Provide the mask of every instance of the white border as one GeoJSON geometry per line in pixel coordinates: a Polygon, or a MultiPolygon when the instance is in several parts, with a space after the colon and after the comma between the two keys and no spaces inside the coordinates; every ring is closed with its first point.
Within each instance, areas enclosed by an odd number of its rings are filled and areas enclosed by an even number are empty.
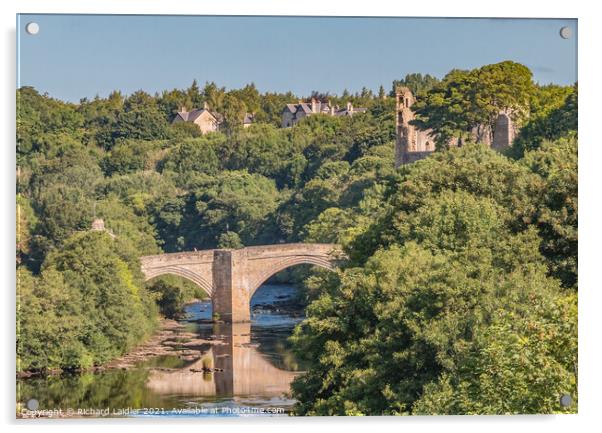
{"type": "Polygon", "coordinates": [[[601,246],[599,200],[601,187],[602,141],[599,134],[600,120],[594,117],[600,112],[599,103],[602,99],[600,73],[601,22],[593,1],[543,1],[507,0],[499,2],[470,1],[466,0],[403,2],[372,0],[368,2],[309,0],[225,0],[214,2],[198,0],[89,0],[85,1],[61,0],[4,0],[0,2],[3,44],[0,116],[3,139],[0,148],[3,211],[0,215],[3,236],[1,261],[7,277],[3,286],[4,318],[0,321],[3,329],[2,414],[9,429],[57,431],[80,431],[84,421],[48,422],[14,422],[14,253],[15,207],[14,203],[15,87],[15,13],[99,13],[142,14],[286,15],[391,16],[529,17],[579,18],[579,33],[580,177],[580,270],[579,318],[580,322],[579,415],[568,416],[472,417],[417,417],[400,419],[384,418],[345,419],[313,418],[274,420],[247,419],[241,420],[148,420],[139,426],[134,420],[85,422],[85,430],[106,432],[107,425],[118,427],[120,423],[150,431],[164,432],[169,424],[185,424],[174,427],[182,429],[209,428],[224,431],[244,429],[250,431],[305,431],[309,429],[331,429],[351,431],[364,431],[375,423],[377,428],[394,431],[407,430],[465,432],[506,432],[510,430],[587,431],[598,425],[602,391],[600,376],[601,289],[598,283],[598,252],[601,246]]]}

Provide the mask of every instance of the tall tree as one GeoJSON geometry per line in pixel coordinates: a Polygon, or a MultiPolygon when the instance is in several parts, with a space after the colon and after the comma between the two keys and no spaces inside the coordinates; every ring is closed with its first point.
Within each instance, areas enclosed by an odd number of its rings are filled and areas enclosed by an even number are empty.
{"type": "Polygon", "coordinates": [[[440,81],[437,78],[429,74],[413,73],[409,73],[401,80],[394,80],[393,82],[391,96],[395,97],[396,88],[399,86],[403,86],[407,87],[418,97],[422,97],[440,81]]]}
{"type": "Polygon", "coordinates": [[[528,115],[530,101],[535,89],[530,70],[525,66],[509,60],[469,71],[454,70],[447,74],[442,81],[430,90],[423,99],[418,99],[414,109],[418,118],[413,122],[422,129],[432,129],[440,146],[446,145],[450,139],[471,140],[482,141],[495,130],[495,123],[500,112],[507,112],[514,122],[520,125],[528,115]]]}

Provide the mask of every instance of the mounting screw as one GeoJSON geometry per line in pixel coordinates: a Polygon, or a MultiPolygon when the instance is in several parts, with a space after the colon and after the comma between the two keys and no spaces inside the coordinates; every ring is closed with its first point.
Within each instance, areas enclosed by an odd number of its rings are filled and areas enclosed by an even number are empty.
{"type": "Polygon", "coordinates": [[[569,39],[572,35],[572,29],[569,27],[565,27],[562,27],[559,32],[560,36],[564,39],[569,39]]]}
{"type": "Polygon", "coordinates": [[[35,22],[31,22],[27,24],[25,28],[26,32],[31,35],[37,35],[40,29],[39,25],[35,22]]]}
{"type": "Polygon", "coordinates": [[[572,405],[573,401],[572,397],[568,394],[563,394],[560,398],[560,405],[563,407],[568,407],[572,405]]]}

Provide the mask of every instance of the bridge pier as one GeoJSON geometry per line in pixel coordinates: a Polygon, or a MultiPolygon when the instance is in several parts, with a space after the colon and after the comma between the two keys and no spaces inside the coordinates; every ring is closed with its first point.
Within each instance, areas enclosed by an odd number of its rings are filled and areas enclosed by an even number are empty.
{"type": "Polygon", "coordinates": [[[220,322],[250,322],[250,299],[257,288],[271,276],[280,271],[289,267],[301,264],[310,264],[333,270],[341,256],[340,246],[332,244],[307,244],[297,243],[247,247],[239,249],[221,249],[163,254],[141,257],[141,268],[146,281],[164,274],[174,274],[190,280],[203,289],[212,300],[214,320],[220,322]]]}
{"type": "Polygon", "coordinates": [[[212,299],[213,316],[214,320],[232,323],[250,321],[250,294],[246,282],[246,277],[245,275],[247,252],[244,248],[237,250],[214,250],[213,275],[213,279],[214,291],[212,299]]]}

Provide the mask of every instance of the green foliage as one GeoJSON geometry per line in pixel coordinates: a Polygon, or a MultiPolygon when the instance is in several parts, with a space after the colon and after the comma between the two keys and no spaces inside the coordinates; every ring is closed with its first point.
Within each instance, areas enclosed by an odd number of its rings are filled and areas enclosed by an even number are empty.
{"type": "Polygon", "coordinates": [[[113,135],[117,117],[124,109],[124,98],[120,91],[113,91],[105,100],[98,97],[91,101],[83,98],[77,110],[84,116],[84,142],[88,144],[100,146],[105,149],[109,149],[113,144],[114,139],[113,135]]]}
{"type": "Polygon", "coordinates": [[[147,283],[148,290],[155,299],[162,315],[168,318],[177,318],[182,312],[186,304],[196,299],[205,299],[208,295],[202,289],[191,282],[179,277],[171,275],[164,275],[152,280],[151,282],[147,283]]]}
{"type": "Polygon", "coordinates": [[[351,251],[352,258],[360,263],[375,252],[380,246],[404,241],[405,231],[400,229],[400,224],[427,202],[434,203],[439,195],[446,190],[462,190],[479,197],[488,198],[510,213],[509,223],[513,230],[521,230],[532,222],[537,204],[535,202],[542,193],[543,185],[542,179],[523,166],[514,162],[483,145],[467,145],[460,148],[454,148],[444,152],[436,152],[429,158],[401,168],[400,172],[402,180],[395,188],[390,201],[390,207],[383,206],[384,212],[368,227],[354,239],[351,251]]]}
{"type": "Polygon", "coordinates": [[[476,249],[482,246],[493,248],[499,242],[505,222],[510,216],[490,198],[477,197],[462,190],[457,191],[445,190],[440,194],[428,198],[416,211],[404,218],[399,218],[396,227],[400,239],[414,239],[430,250],[438,249],[460,251],[476,249]]]}
{"type": "Polygon", "coordinates": [[[468,71],[452,71],[440,81],[428,75],[410,74],[400,82],[416,93],[417,125],[432,128],[442,144],[456,137],[464,145],[394,170],[394,99],[367,89],[339,96],[315,92],[311,95],[341,106],[349,102],[369,110],[352,117],[309,116],[291,128],[279,128],[283,105],[299,100],[293,93],[259,93],[253,84],[231,91],[211,83],[149,95],[141,91],[125,97],[118,92],[69,105],[25,87],[17,91],[18,175],[18,370],[80,368],[102,363],[129,349],[152,332],[158,313],[175,318],[188,300],[205,296],[193,283],[168,275],[143,285],[138,258],[145,254],[299,241],[341,243],[349,258],[341,272],[286,272],[282,279],[304,279],[307,319],[296,329],[293,341],[308,370],[292,385],[298,414],[547,413],[577,410],[560,408],[557,398],[566,392],[576,397],[577,188],[577,88],[533,85],[528,68],[509,61],[468,71]],[[500,110],[508,110],[522,129],[509,158],[480,145],[466,143],[475,133],[486,134],[500,110]],[[187,123],[168,125],[180,107],[199,108],[205,103],[224,118],[222,131],[201,136],[197,127],[187,123]],[[103,218],[107,232],[88,231],[93,217],[103,218]],[[244,113],[255,113],[255,124],[246,130],[240,127],[244,113]]]}
{"type": "MultiPolygon", "coordinates": [[[[310,239],[329,236],[329,240],[342,242],[351,260],[336,278],[323,276],[309,281],[314,300],[307,309],[307,319],[298,326],[292,338],[298,354],[309,365],[308,372],[293,381],[293,394],[298,400],[296,413],[308,415],[458,414],[552,413],[576,410],[559,406],[560,395],[567,393],[576,397],[577,316],[575,294],[566,291],[554,277],[567,268],[577,253],[565,247],[576,239],[576,225],[564,215],[576,215],[576,176],[576,167],[569,161],[559,167],[559,156],[571,154],[569,142],[551,145],[517,163],[483,146],[472,145],[440,153],[400,170],[401,178],[387,185],[371,187],[372,194],[381,189],[379,206],[371,207],[368,195],[353,209],[329,208],[307,227],[310,239]],[[548,245],[558,254],[564,246],[564,262],[557,262],[548,245]],[[556,228],[565,227],[564,232],[554,232],[541,215],[546,215],[556,228]]],[[[569,160],[576,163],[576,153],[569,160]]]]}
{"type": "Polygon", "coordinates": [[[31,152],[40,149],[40,138],[44,137],[46,133],[63,134],[76,133],[83,125],[83,118],[76,110],[74,105],[59,101],[40,94],[31,87],[22,87],[17,92],[17,157],[19,161],[31,152]]]}
{"type": "Polygon", "coordinates": [[[274,126],[280,126],[282,120],[281,115],[284,106],[291,101],[298,99],[293,93],[289,92],[282,94],[266,92],[268,93],[263,94],[260,103],[261,109],[257,112],[255,112],[257,122],[262,123],[270,124],[274,126]]]}
{"type": "Polygon", "coordinates": [[[224,137],[217,134],[210,134],[206,136],[192,139],[186,139],[178,143],[171,143],[169,151],[160,164],[162,171],[171,171],[178,174],[179,183],[185,183],[190,176],[199,173],[214,174],[218,171],[219,163],[215,150],[224,144],[224,137]]]}
{"type": "Polygon", "coordinates": [[[141,91],[137,91],[124,101],[123,110],[119,112],[114,123],[111,127],[113,143],[121,138],[138,139],[144,140],[163,139],[168,137],[168,126],[167,121],[157,106],[155,99],[141,91]]]}
{"type": "Polygon", "coordinates": [[[31,177],[27,185],[23,185],[25,195],[30,197],[30,202],[38,220],[35,233],[32,234],[31,249],[32,269],[38,269],[47,252],[57,247],[75,231],[87,229],[93,216],[94,198],[94,188],[102,178],[102,174],[98,165],[98,160],[85,148],[79,146],[68,149],[63,153],[53,158],[40,157],[32,167],[31,177]]]}
{"type": "Polygon", "coordinates": [[[193,138],[197,138],[203,136],[202,132],[199,127],[195,124],[191,122],[178,122],[170,125],[170,136],[174,137],[178,139],[193,138]]]}
{"type": "Polygon", "coordinates": [[[32,233],[35,232],[37,223],[37,218],[30,204],[29,200],[19,193],[17,196],[17,216],[16,214],[17,224],[16,255],[18,264],[28,260],[28,257],[31,253],[31,242],[32,233]]]}
{"type": "Polygon", "coordinates": [[[394,80],[390,94],[391,97],[395,97],[397,87],[408,87],[416,97],[421,97],[424,95],[441,81],[429,74],[423,75],[420,73],[409,73],[401,80],[394,80]]]}
{"type": "Polygon", "coordinates": [[[120,140],[104,158],[102,166],[106,174],[110,176],[116,174],[126,174],[153,168],[152,166],[152,158],[153,154],[159,151],[162,143],[155,141],[133,140],[120,140]]]}
{"type": "Polygon", "coordinates": [[[46,260],[41,275],[35,278],[23,270],[19,272],[18,370],[64,369],[83,368],[103,363],[123,353],[154,329],[155,307],[152,299],[142,285],[136,251],[125,241],[111,238],[108,234],[100,232],[89,232],[72,235],[66,242],[62,251],[53,253],[46,260]]]}
{"type": "Polygon", "coordinates": [[[274,181],[257,174],[250,174],[245,171],[225,171],[213,177],[198,177],[191,186],[192,193],[188,200],[191,211],[191,227],[188,231],[187,242],[188,247],[194,246],[215,245],[220,234],[229,231],[236,232],[244,244],[252,244],[256,242],[262,231],[266,217],[278,207],[279,196],[274,181]]]}
{"type": "Polygon", "coordinates": [[[534,218],[537,222],[542,240],[541,247],[541,252],[549,261],[551,274],[561,280],[564,286],[577,288],[578,227],[578,166],[577,139],[561,139],[555,142],[544,142],[539,149],[527,153],[521,162],[544,179],[543,194],[534,218]]]}
{"type": "Polygon", "coordinates": [[[102,218],[106,226],[110,228],[111,234],[122,240],[127,240],[127,242],[133,246],[139,255],[147,255],[160,253],[160,251],[156,244],[155,234],[155,230],[146,220],[144,215],[136,215],[135,210],[122,203],[115,195],[109,195],[101,201],[97,201],[95,208],[96,216],[102,218]]]}
{"type": "Polygon", "coordinates": [[[558,397],[566,394],[575,395],[576,389],[577,317],[575,296],[561,297],[543,297],[531,294],[528,305],[535,311],[526,317],[506,310],[496,312],[491,325],[477,337],[475,345],[461,354],[462,360],[452,371],[444,373],[438,382],[426,385],[422,397],[415,403],[414,414],[500,414],[555,413],[569,412],[575,408],[562,408],[558,397]]]}
{"type": "Polygon", "coordinates": [[[237,249],[245,247],[244,246],[237,233],[232,231],[228,231],[221,234],[218,239],[217,248],[233,249],[237,249]]]}
{"type": "MultiPolygon", "coordinates": [[[[349,102],[370,108],[367,114],[344,119],[316,116],[291,129],[278,129],[283,105],[298,99],[294,94],[259,93],[253,84],[230,92],[210,82],[201,89],[195,81],[188,89],[175,89],[153,97],[141,91],[128,96],[115,91],[106,98],[83,99],[78,105],[60,102],[27,87],[18,90],[19,194],[19,228],[18,248],[19,272],[30,275],[31,285],[50,292],[60,287],[71,295],[86,298],[88,303],[72,317],[56,307],[56,327],[67,326],[66,320],[81,326],[68,337],[73,343],[66,353],[42,353],[41,348],[21,351],[22,369],[69,368],[101,362],[125,350],[147,334],[142,328],[156,317],[148,303],[157,296],[164,313],[175,314],[182,306],[186,291],[171,282],[150,297],[138,281],[136,257],[166,251],[276,243],[303,238],[305,224],[343,196],[343,205],[361,200],[363,188],[394,172],[389,162],[394,130],[390,101],[374,101],[369,90],[332,101],[341,105],[349,102]],[[179,107],[198,108],[205,103],[224,117],[224,131],[200,137],[198,128],[185,124],[168,126],[179,107]],[[123,308],[132,306],[130,317],[139,321],[141,333],[122,334],[129,326],[123,308]],[[94,217],[103,218],[108,233],[93,233],[88,231],[94,217]],[[330,191],[329,179],[337,177],[344,190],[323,199],[321,193],[330,191]],[[257,124],[246,130],[239,127],[245,112],[254,113],[257,124]],[[125,287],[136,287],[141,296],[140,306],[125,295],[125,287]],[[119,252],[98,241],[94,236],[104,236],[111,245],[118,245],[119,252]],[[99,321],[115,318],[115,327],[102,327],[99,321]],[[300,216],[299,202],[313,211],[300,216]],[[139,317],[140,308],[146,309],[145,318],[139,317]],[[111,301],[98,301],[104,295],[111,301]]],[[[31,306],[22,301],[23,314],[55,314],[40,311],[33,296],[31,306]]]]}
{"type": "Polygon", "coordinates": [[[535,90],[530,70],[521,64],[507,61],[468,71],[453,70],[449,73],[422,98],[418,100],[413,108],[417,115],[415,122],[421,129],[432,129],[439,147],[443,147],[452,139],[458,139],[462,142],[472,139],[473,131],[476,131],[476,142],[484,141],[487,131],[494,131],[496,119],[501,111],[508,112],[515,123],[519,126],[527,115],[530,101],[535,90]]]}
{"type": "Polygon", "coordinates": [[[81,367],[88,367],[92,364],[90,354],[82,347],[79,337],[82,333],[83,319],[80,305],[82,294],[72,286],[66,284],[63,274],[53,269],[48,269],[37,277],[30,274],[24,267],[20,267],[17,272],[17,371],[81,367]],[[81,352],[77,358],[72,355],[77,351],[81,352]]]}
{"type": "MultiPolygon", "coordinates": [[[[349,269],[344,272],[338,285],[334,285],[308,307],[308,319],[295,332],[294,340],[301,356],[312,365],[307,375],[299,377],[293,384],[294,395],[299,398],[298,413],[317,415],[437,413],[472,413],[462,408],[446,412],[443,406],[434,406],[439,412],[421,406],[420,399],[429,388],[438,386],[440,379],[462,374],[471,377],[480,371],[465,363],[470,354],[480,362],[484,370],[496,370],[506,361],[504,376],[492,380],[496,386],[512,392],[516,376],[526,381],[508,401],[503,398],[509,394],[490,392],[491,403],[479,413],[535,413],[559,410],[558,395],[553,390],[575,393],[573,363],[577,328],[564,324],[562,315],[553,319],[548,318],[550,302],[561,302],[556,283],[547,279],[539,267],[518,265],[510,274],[493,268],[486,255],[470,254],[453,255],[453,260],[444,252],[431,253],[412,241],[403,246],[380,251],[371,258],[363,269],[349,269]],[[512,345],[506,348],[505,359],[499,351],[489,358],[478,355],[482,343],[498,325],[498,315],[525,319],[517,328],[529,329],[536,365],[511,361],[518,353],[512,345]],[[558,349],[554,335],[573,340],[573,346],[558,349]],[[550,383],[559,376],[563,380],[550,389],[538,381],[542,376],[550,383]],[[553,371],[541,370],[543,365],[555,366],[553,371]],[[537,376],[529,376],[530,369],[539,369],[537,376]],[[551,334],[543,337],[539,335],[543,328],[551,334]],[[536,324],[542,328],[535,330],[529,326],[536,324]]],[[[505,345],[504,341],[525,337],[502,327],[495,343],[505,345]]],[[[449,397],[452,402],[458,397],[455,391],[449,397]]],[[[473,397],[480,402],[478,392],[473,397]]]]}
{"type": "Polygon", "coordinates": [[[576,136],[578,119],[578,95],[577,84],[572,88],[543,87],[533,102],[533,115],[521,130],[509,152],[513,156],[517,158],[523,157],[526,152],[539,148],[545,140],[554,140],[572,135],[576,136]]]}
{"type": "MultiPolygon", "coordinates": [[[[237,170],[247,169],[251,172],[275,179],[279,186],[290,185],[289,179],[296,174],[290,172],[291,167],[295,165],[295,157],[302,150],[287,138],[287,132],[270,125],[257,125],[252,128],[240,130],[229,138],[218,150],[222,160],[226,161],[226,169],[237,170]]],[[[296,175],[301,175],[306,165],[302,163],[296,175]]]]}
{"type": "Polygon", "coordinates": [[[247,107],[244,101],[236,97],[235,95],[227,94],[224,98],[222,109],[221,113],[223,117],[223,121],[220,126],[223,132],[227,135],[231,135],[242,127],[242,123],[246,112],[247,112],[247,107]]]}

